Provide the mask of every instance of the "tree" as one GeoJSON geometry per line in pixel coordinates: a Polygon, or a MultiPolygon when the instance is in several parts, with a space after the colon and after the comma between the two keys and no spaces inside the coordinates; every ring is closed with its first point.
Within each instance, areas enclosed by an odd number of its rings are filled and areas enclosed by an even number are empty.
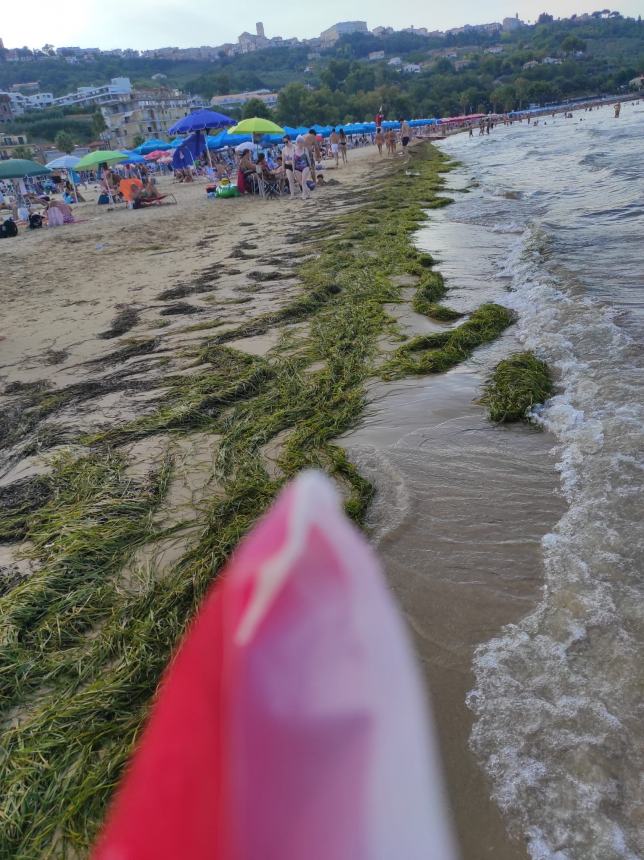
{"type": "Polygon", "coordinates": [[[100,138],[102,134],[107,128],[104,118],[101,112],[98,109],[92,116],[91,124],[93,133],[96,138],[100,138]]]}
{"type": "Polygon", "coordinates": [[[56,134],[54,142],[57,149],[61,152],[69,154],[73,151],[75,144],[72,136],[68,131],[61,130],[56,134]]]}
{"type": "Polygon", "coordinates": [[[561,49],[567,53],[572,53],[578,51],[586,51],[586,42],[574,35],[568,35],[561,43],[561,49]]]}
{"type": "Polygon", "coordinates": [[[13,157],[20,159],[31,159],[33,154],[33,149],[29,146],[16,146],[13,152],[13,157]]]}
{"type": "Polygon", "coordinates": [[[537,24],[548,24],[553,23],[555,17],[545,12],[540,14],[537,20],[537,24]]]}
{"type": "Polygon", "coordinates": [[[273,116],[271,109],[266,105],[264,101],[258,98],[251,98],[243,105],[242,112],[242,118],[261,117],[272,120],[273,116]]]}
{"type": "Polygon", "coordinates": [[[307,87],[300,83],[291,83],[285,87],[279,92],[278,97],[277,113],[280,121],[286,124],[295,125],[302,121],[304,106],[308,93],[307,87]]]}
{"type": "Polygon", "coordinates": [[[143,135],[139,134],[134,136],[133,141],[133,148],[136,148],[140,146],[145,142],[145,138],[143,135]]]}

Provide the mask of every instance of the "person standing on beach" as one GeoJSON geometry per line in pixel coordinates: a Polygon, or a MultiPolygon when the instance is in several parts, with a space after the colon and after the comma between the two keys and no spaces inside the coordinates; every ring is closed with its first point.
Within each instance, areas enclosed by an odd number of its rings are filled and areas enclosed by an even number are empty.
{"type": "Polygon", "coordinates": [[[314,162],[311,159],[306,143],[305,137],[300,135],[296,139],[293,155],[293,170],[296,180],[300,183],[302,191],[302,200],[308,200],[311,196],[310,189],[307,183],[311,180],[312,174],[312,166],[314,162]]]}
{"type": "Polygon", "coordinates": [[[384,118],[383,109],[382,105],[381,105],[376,116],[375,115],[375,120],[376,130],[381,129],[384,118]]]}
{"type": "Polygon", "coordinates": [[[340,138],[335,128],[333,128],[329,137],[329,142],[330,144],[332,157],[335,159],[336,169],[339,165],[339,150],[340,138]]]}
{"type": "Polygon", "coordinates": [[[411,133],[409,123],[405,120],[401,120],[401,126],[400,130],[401,140],[403,150],[403,154],[405,153],[411,137],[411,133]]]}
{"type": "Polygon", "coordinates": [[[382,151],[384,139],[382,132],[382,130],[379,126],[376,130],[375,141],[380,156],[382,156],[382,151]]]}
{"type": "Polygon", "coordinates": [[[309,156],[310,163],[312,166],[315,162],[315,150],[317,142],[317,138],[315,130],[311,128],[306,135],[303,136],[303,144],[307,151],[309,156]]]}
{"type": "Polygon", "coordinates": [[[346,165],[348,160],[347,157],[347,139],[345,131],[341,128],[339,131],[339,146],[343,164],[346,165]]]}

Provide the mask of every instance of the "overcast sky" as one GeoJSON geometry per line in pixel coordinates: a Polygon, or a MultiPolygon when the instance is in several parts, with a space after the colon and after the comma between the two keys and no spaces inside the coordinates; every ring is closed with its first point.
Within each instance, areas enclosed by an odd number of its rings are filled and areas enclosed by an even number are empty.
{"type": "MultiPolygon", "coordinates": [[[[394,3],[377,0],[327,0],[316,4],[306,0],[297,3],[286,0],[216,3],[211,0],[84,0],[67,0],[62,4],[55,4],[48,0],[28,0],[24,3],[1,0],[0,35],[6,47],[39,47],[48,42],[58,46],[147,49],[171,45],[185,47],[233,42],[243,30],[254,32],[255,21],[264,21],[266,36],[311,38],[337,21],[349,18],[366,20],[369,28],[384,24],[399,29],[412,25],[432,30],[493,21],[518,13],[525,21],[533,21],[543,10],[560,17],[605,7],[600,2],[586,6],[572,0],[491,0],[483,6],[479,0],[452,0],[448,3],[436,3],[434,10],[416,0],[398,0],[394,3]]],[[[632,17],[644,13],[644,0],[620,0],[619,11],[632,17]]]]}

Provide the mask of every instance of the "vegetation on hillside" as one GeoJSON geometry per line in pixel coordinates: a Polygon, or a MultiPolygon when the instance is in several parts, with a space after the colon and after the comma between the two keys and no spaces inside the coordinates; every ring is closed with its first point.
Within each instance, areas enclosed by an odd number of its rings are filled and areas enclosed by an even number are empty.
{"type": "MultiPolygon", "coordinates": [[[[340,122],[371,119],[382,104],[388,117],[443,116],[472,111],[507,110],[571,98],[619,92],[627,87],[628,81],[644,70],[644,29],[640,19],[623,18],[616,13],[582,20],[575,17],[555,21],[544,12],[537,24],[494,36],[475,29],[445,37],[427,37],[413,33],[397,33],[382,37],[358,33],[345,36],[328,50],[311,52],[306,47],[281,47],[210,61],[99,57],[90,63],[67,64],[64,60],[43,57],[26,63],[0,63],[0,90],[22,81],[38,79],[42,89],[60,94],[78,86],[103,83],[117,75],[129,76],[135,85],[149,84],[154,73],[165,74],[164,86],[177,86],[204,97],[262,87],[281,91],[275,118],[285,123],[340,122]],[[387,62],[393,57],[422,66],[420,73],[407,73],[387,62]],[[384,50],[385,60],[369,62],[369,52],[384,50]],[[542,63],[548,57],[558,62],[542,63]]],[[[86,118],[46,111],[16,119],[5,131],[28,133],[31,139],[51,139],[61,130],[76,136],[79,143],[93,137],[86,118]]]]}

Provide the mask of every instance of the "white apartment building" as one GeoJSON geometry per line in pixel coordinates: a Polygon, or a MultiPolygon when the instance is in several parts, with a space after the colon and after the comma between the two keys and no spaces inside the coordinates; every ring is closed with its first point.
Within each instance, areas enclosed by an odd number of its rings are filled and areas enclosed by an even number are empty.
{"type": "Polygon", "coordinates": [[[246,103],[252,99],[260,99],[267,107],[272,108],[276,106],[278,99],[278,94],[265,89],[259,89],[261,90],[214,96],[211,99],[211,106],[219,108],[231,108],[238,107],[246,103]]]}
{"type": "Polygon", "coordinates": [[[53,106],[83,106],[100,105],[119,100],[121,96],[130,94],[132,90],[130,79],[126,77],[112,78],[109,84],[91,87],[79,87],[76,92],[59,97],[53,100],[53,106]]]}

